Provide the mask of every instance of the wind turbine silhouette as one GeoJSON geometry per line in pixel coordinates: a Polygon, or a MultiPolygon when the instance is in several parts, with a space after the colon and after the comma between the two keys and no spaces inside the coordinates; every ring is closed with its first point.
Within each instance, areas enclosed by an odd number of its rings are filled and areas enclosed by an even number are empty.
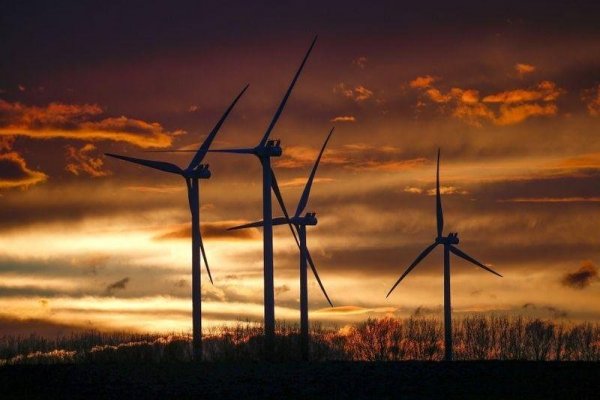
{"type": "Polygon", "coordinates": [[[164,172],[180,175],[186,180],[188,199],[192,222],[191,230],[192,240],[192,303],[193,331],[193,359],[200,361],[202,357],[201,297],[200,251],[202,255],[210,281],[213,282],[206,256],[200,229],[199,184],[199,179],[209,179],[211,175],[208,164],[201,164],[213,140],[227,117],[237,102],[247,89],[247,84],[233,101],[209,134],[194,156],[186,169],[182,169],[178,166],[167,162],[148,160],[135,158],[109,153],[104,153],[108,156],[144,166],[164,172]]]}
{"type": "MultiPolygon", "coordinates": [[[[302,359],[308,362],[309,354],[309,332],[308,309],[307,272],[307,259],[309,262],[314,275],[319,285],[329,304],[334,307],[324,287],[308,250],[306,239],[306,226],[316,226],[318,221],[314,212],[309,212],[301,216],[307,205],[313,181],[321,158],[327,144],[335,128],[332,128],[327,137],[322,147],[307,181],[306,185],[299,201],[295,214],[290,219],[284,206],[283,208],[285,217],[277,217],[272,219],[272,225],[289,225],[300,251],[300,343],[302,359]],[[298,234],[299,240],[294,231],[294,227],[298,234]]],[[[265,225],[264,220],[230,228],[227,230],[235,230],[256,227],[260,227],[265,225]]]]}
{"type": "Polygon", "coordinates": [[[450,283],[450,252],[502,278],[502,276],[491,269],[454,246],[459,244],[458,233],[449,233],[447,237],[442,236],[443,232],[444,223],[440,191],[439,176],[440,150],[438,148],[437,161],[436,184],[436,204],[437,226],[437,236],[434,243],[427,247],[413,262],[396,282],[385,297],[387,298],[402,280],[415,268],[417,264],[427,256],[434,248],[440,244],[444,245],[444,312],[445,342],[445,353],[444,360],[451,361],[453,357],[452,340],[452,333],[450,283]]]}
{"type": "Polygon", "coordinates": [[[264,285],[264,312],[265,358],[270,361],[273,357],[275,330],[275,315],[273,269],[272,211],[271,192],[272,188],[281,206],[284,207],[277,181],[271,167],[271,157],[278,157],[282,155],[282,151],[279,140],[270,140],[269,136],[278,120],[300,74],[317,40],[315,36],[304,58],[263,136],[257,146],[250,148],[245,148],[210,150],[214,152],[255,155],[261,161],[263,172],[263,221],[265,221],[263,228],[264,285]]]}

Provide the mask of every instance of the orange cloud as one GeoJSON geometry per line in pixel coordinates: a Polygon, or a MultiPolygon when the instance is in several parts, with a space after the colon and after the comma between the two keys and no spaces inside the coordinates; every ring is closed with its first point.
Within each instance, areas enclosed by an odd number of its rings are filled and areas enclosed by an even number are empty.
{"type": "Polygon", "coordinates": [[[517,71],[518,75],[522,77],[523,76],[527,74],[532,73],[536,70],[536,67],[532,65],[528,64],[521,63],[517,63],[515,66],[515,70],[517,71]]]}
{"type": "Polygon", "coordinates": [[[52,103],[45,107],[28,106],[18,103],[10,103],[0,99],[0,136],[14,136],[19,135],[37,139],[63,138],[90,141],[106,140],[129,143],[142,148],[161,147],[168,147],[172,142],[173,136],[184,133],[183,131],[168,132],[158,123],[151,123],[122,116],[118,117],[99,118],[103,111],[99,106],[87,104],[81,105],[72,105],[60,103],[52,103]]]}
{"type": "MultiPolygon", "coordinates": [[[[318,154],[318,149],[302,146],[290,146],[286,148],[286,157],[279,159],[275,162],[275,165],[280,168],[300,168],[313,164],[318,154]]],[[[343,164],[347,162],[346,158],[339,156],[333,149],[327,149],[324,154],[320,164],[343,164]]]]}
{"type": "Polygon", "coordinates": [[[357,306],[339,306],[337,307],[332,307],[321,309],[314,311],[315,313],[322,314],[355,314],[378,313],[394,313],[397,309],[393,307],[380,307],[368,308],[357,306]]]}
{"type": "Polygon", "coordinates": [[[416,187],[406,187],[404,188],[404,192],[405,192],[413,194],[420,194],[424,191],[420,188],[416,187]]]}
{"type": "Polygon", "coordinates": [[[340,93],[344,96],[353,100],[357,102],[362,102],[369,99],[373,97],[374,93],[367,88],[361,85],[356,86],[354,89],[345,87],[347,86],[343,83],[339,83],[334,89],[334,93],[340,93]]]}
{"type": "MultiPolygon", "coordinates": [[[[341,148],[328,149],[321,160],[321,164],[331,164],[340,165],[348,169],[357,171],[362,170],[396,171],[409,169],[417,167],[428,161],[424,158],[410,159],[403,158],[401,150],[391,146],[374,146],[362,143],[346,144],[341,148]]],[[[277,161],[275,165],[279,168],[298,168],[313,164],[318,150],[302,146],[292,146],[286,148],[286,158],[277,161]]]]}
{"type": "Polygon", "coordinates": [[[568,169],[600,169],[600,153],[592,153],[588,154],[584,154],[579,156],[566,159],[560,162],[556,166],[557,168],[568,169]]]}
{"type": "Polygon", "coordinates": [[[557,114],[558,110],[557,106],[554,104],[541,105],[537,104],[520,104],[522,105],[513,106],[503,105],[500,109],[500,115],[493,120],[498,125],[512,125],[523,121],[531,117],[540,116],[553,116],[557,114]]]}
{"type": "Polygon", "coordinates": [[[529,203],[568,203],[591,202],[600,202],[600,197],[567,197],[561,198],[544,197],[540,198],[516,198],[505,200],[499,200],[502,202],[529,203]]]}
{"type": "Polygon", "coordinates": [[[366,65],[368,60],[367,57],[362,56],[353,60],[352,63],[361,69],[365,69],[366,65]]]}
{"type": "MultiPolygon", "coordinates": [[[[440,192],[441,194],[450,195],[456,194],[465,195],[469,193],[465,190],[452,186],[441,186],[440,188],[440,192]]],[[[437,189],[433,188],[426,191],[429,196],[433,196],[436,195],[436,190],[437,189]]]]}
{"type": "Polygon", "coordinates": [[[356,122],[356,118],[353,116],[336,116],[329,121],[332,122],[356,122]]]}
{"type": "MultiPolygon", "coordinates": [[[[288,180],[279,183],[279,187],[283,188],[286,187],[290,187],[305,186],[307,181],[307,177],[302,177],[300,178],[295,178],[288,180]]],[[[333,182],[335,180],[332,178],[320,178],[316,177],[313,179],[313,183],[333,182]]]]}
{"type": "Polygon", "coordinates": [[[435,103],[440,104],[439,111],[448,112],[454,117],[474,126],[481,126],[483,122],[490,122],[497,125],[509,125],[519,123],[531,117],[548,116],[556,115],[558,111],[555,102],[564,91],[556,86],[555,82],[545,81],[541,82],[533,88],[511,90],[485,96],[481,101],[478,90],[472,89],[452,88],[446,93],[431,85],[435,81],[431,76],[417,78],[411,82],[411,87],[421,89],[424,97],[418,100],[417,107],[422,108],[427,104],[422,100],[426,98],[435,103]],[[493,108],[488,104],[498,104],[493,108]]]}
{"type": "Polygon", "coordinates": [[[91,154],[97,149],[93,144],[86,144],[79,149],[73,146],[66,146],[67,152],[67,161],[69,162],[64,169],[78,176],[82,173],[85,173],[93,177],[100,177],[109,175],[111,173],[102,169],[103,165],[103,161],[102,158],[95,157],[91,154]]]}
{"type": "Polygon", "coordinates": [[[145,193],[168,193],[179,192],[185,189],[182,185],[177,186],[169,185],[159,185],[157,186],[128,186],[124,189],[145,193]]]}
{"type": "Polygon", "coordinates": [[[0,154],[0,189],[15,188],[25,188],[44,181],[49,177],[42,172],[29,169],[21,155],[15,152],[8,152],[10,153],[0,154]]]}
{"type": "Polygon", "coordinates": [[[431,86],[431,84],[435,82],[435,78],[429,75],[424,75],[426,76],[420,76],[409,82],[409,86],[412,88],[425,88],[431,86]]]}
{"type": "Polygon", "coordinates": [[[453,116],[471,125],[476,126],[481,126],[481,121],[484,120],[494,122],[496,119],[494,112],[485,105],[479,102],[475,103],[470,103],[458,102],[452,112],[453,116]]]}
{"type": "Polygon", "coordinates": [[[0,151],[9,151],[11,150],[15,140],[16,139],[12,136],[0,136],[0,151]]]}
{"type": "Polygon", "coordinates": [[[437,103],[446,103],[452,100],[452,96],[450,94],[446,94],[446,95],[442,94],[439,89],[433,88],[428,88],[425,93],[428,95],[431,100],[437,103]]]}
{"type": "Polygon", "coordinates": [[[589,115],[597,117],[600,116],[600,83],[596,88],[592,88],[585,91],[582,96],[582,100],[585,102],[589,115]]]}
{"type": "Polygon", "coordinates": [[[534,89],[519,89],[502,92],[484,97],[482,102],[491,103],[520,103],[540,100],[545,102],[554,101],[559,97],[563,90],[558,88],[554,82],[546,81],[542,81],[534,89]]]}

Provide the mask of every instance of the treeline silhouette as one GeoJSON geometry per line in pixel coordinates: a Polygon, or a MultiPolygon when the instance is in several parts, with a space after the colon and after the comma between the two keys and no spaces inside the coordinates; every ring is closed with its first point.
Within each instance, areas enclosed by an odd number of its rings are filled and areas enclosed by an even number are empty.
{"type": "MultiPolygon", "coordinates": [[[[566,323],[518,317],[486,316],[470,316],[454,320],[455,360],[525,360],[548,361],[600,361],[600,323],[566,323]]],[[[90,331],[50,339],[35,335],[27,336],[4,336],[0,338],[0,365],[105,362],[140,362],[148,363],[192,361],[191,336],[186,334],[157,335],[122,332],[113,333],[90,331]]],[[[310,349],[312,361],[364,361],[443,360],[443,325],[440,319],[415,317],[406,319],[385,318],[368,320],[353,326],[346,326],[340,329],[324,328],[316,324],[312,327],[310,349]]],[[[207,330],[204,343],[204,360],[220,362],[235,361],[260,361],[263,356],[263,326],[249,322],[241,322],[236,325],[207,330]]],[[[297,325],[279,322],[276,327],[275,361],[299,361],[299,330],[297,325]]]]}

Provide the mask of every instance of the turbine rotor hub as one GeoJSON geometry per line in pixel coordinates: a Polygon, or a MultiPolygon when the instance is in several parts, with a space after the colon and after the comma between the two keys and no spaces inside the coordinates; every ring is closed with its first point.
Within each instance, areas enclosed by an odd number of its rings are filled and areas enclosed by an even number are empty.
{"type": "Polygon", "coordinates": [[[435,239],[436,243],[448,245],[455,245],[459,243],[458,233],[454,233],[450,232],[446,237],[442,236],[435,239]]]}

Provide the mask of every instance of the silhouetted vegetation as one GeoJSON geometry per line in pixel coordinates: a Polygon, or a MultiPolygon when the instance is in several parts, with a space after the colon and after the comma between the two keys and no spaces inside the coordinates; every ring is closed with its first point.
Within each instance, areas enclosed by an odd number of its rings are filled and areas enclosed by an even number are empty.
{"type": "MultiPolygon", "coordinates": [[[[536,319],[513,318],[490,316],[471,316],[455,321],[453,333],[456,359],[469,360],[600,361],[600,325],[590,323],[566,324],[536,319]]],[[[93,331],[50,339],[32,334],[28,337],[0,337],[0,365],[25,364],[105,362],[138,362],[149,363],[190,361],[192,356],[191,337],[186,334],[163,335],[126,333],[104,333],[93,331]]],[[[443,356],[443,333],[441,321],[433,318],[415,318],[403,319],[385,318],[368,320],[353,326],[347,326],[340,329],[326,329],[314,324],[311,333],[311,358],[316,361],[368,361],[441,360],[443,356]]],[[[223,327],[205,332],[204,355],[206,361],[258,361],[262,359],[262,328],[256,324],[240,323],[235,326],[223,327]]],[[[294,361],[300,359],[298,326],[280,322],[277,326],[276,357],[277,361],[294,361]]]]}

